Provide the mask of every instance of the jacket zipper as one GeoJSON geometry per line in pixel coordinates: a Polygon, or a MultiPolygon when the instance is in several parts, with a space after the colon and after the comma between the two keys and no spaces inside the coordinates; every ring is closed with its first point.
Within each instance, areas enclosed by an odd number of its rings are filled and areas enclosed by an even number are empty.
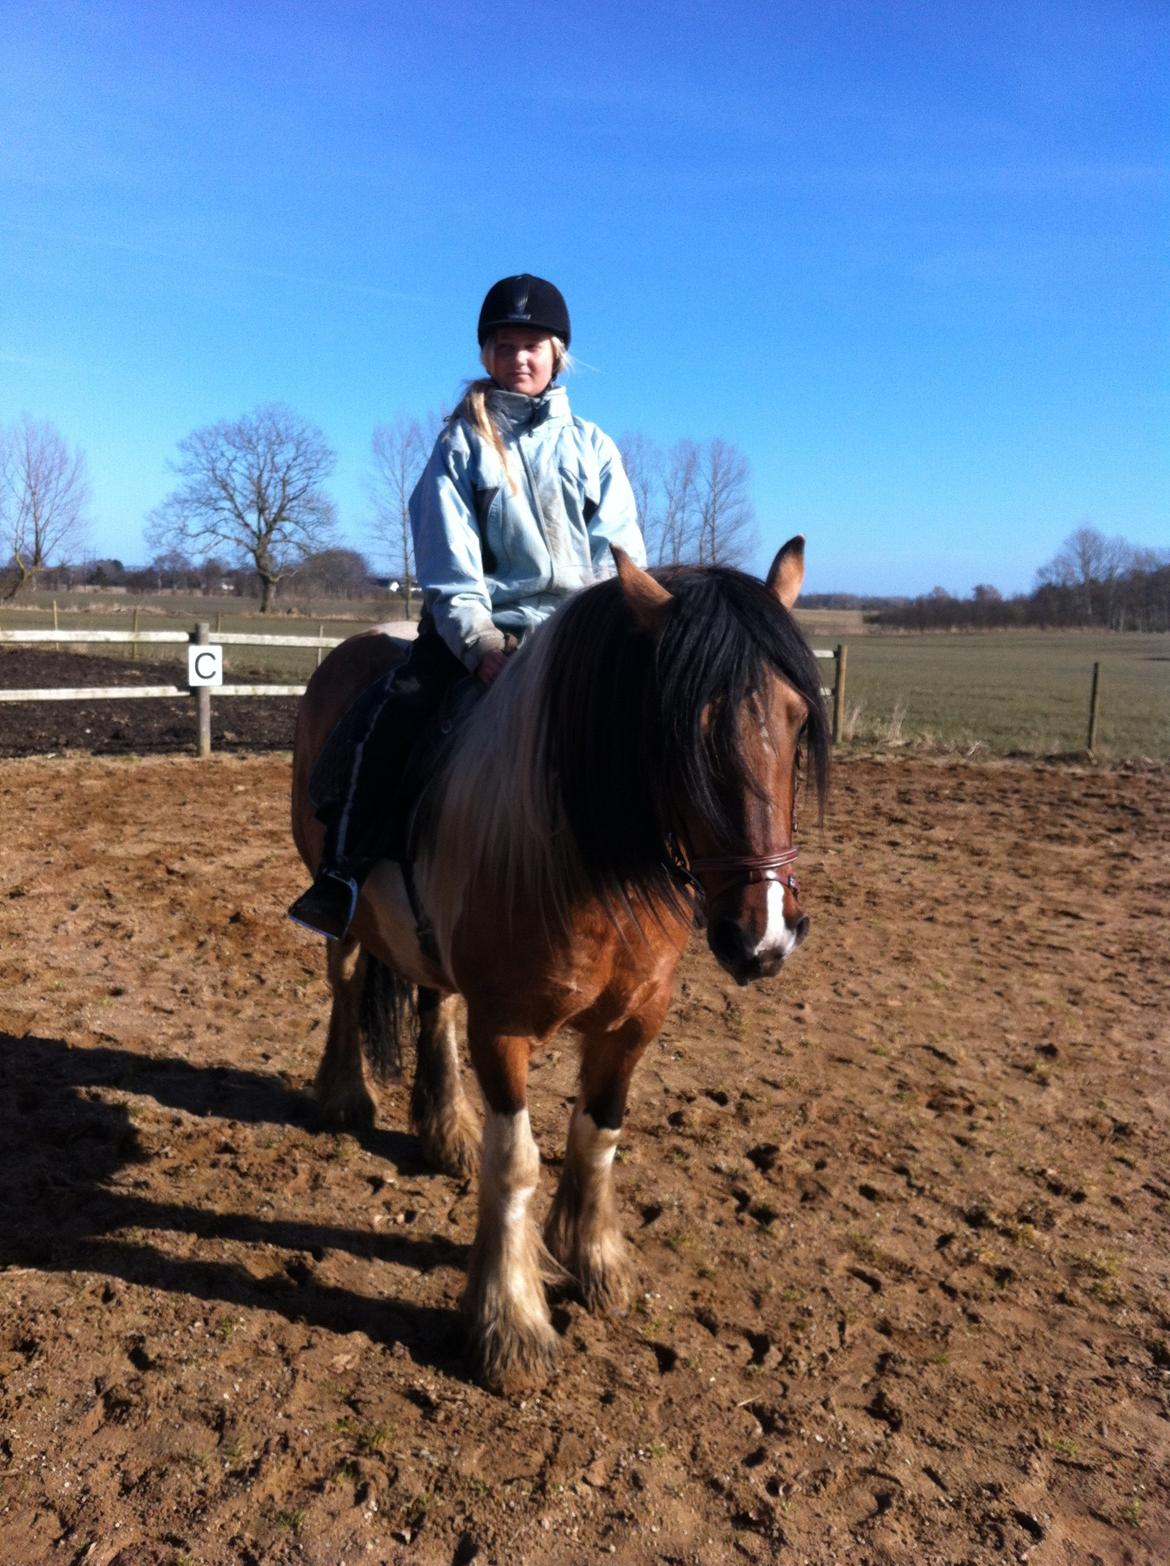
{"type": "Polygon", "coordinates": [[[523,434],[518,434],[517,444],[529,489],[533,515],[549,560],[549,569],[544,585],[544,590],[551,590],[555,574],[555,567],[539,496],[533,471],[523,444],[523,434]]]}

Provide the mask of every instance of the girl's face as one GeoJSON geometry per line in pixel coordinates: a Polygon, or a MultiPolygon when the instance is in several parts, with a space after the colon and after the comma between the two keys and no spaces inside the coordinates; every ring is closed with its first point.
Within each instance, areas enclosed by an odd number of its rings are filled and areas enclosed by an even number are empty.
{"type": "Polygon", "coordinates": [[[555,352],[550,334],[525,328],[506,327],[498,329],[484,360],[493,380],[503,389],[534,397],[540,395],[547,387],[552,379],[555,361],[555,352]]]}

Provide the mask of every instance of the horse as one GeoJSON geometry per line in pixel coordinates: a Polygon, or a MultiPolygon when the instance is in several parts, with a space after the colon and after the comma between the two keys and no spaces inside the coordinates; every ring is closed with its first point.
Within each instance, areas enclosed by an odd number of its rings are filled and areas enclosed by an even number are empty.
{"type": "MultiPolygon", "coordinates": [[[[411,874],[383,859],[365,881],[349,935],[326,945],[332,1012],[315,1088],[322,1110],[335,1124],[370,1124],[374,1106],[362,1069],[363,1043],[385,1067],[384,1035],[405,1029],[412,989],[417,988],[417,1056],[410,1115],[426,1157],[440,1170],[467,1178],[479,1164],[478,1218],[462,1301],[476,1370],[489,1389],[511,1393],[541,1385],[554,1366],[557,1346],[544,1281],[571,1278],[590,1310],[620,1310],[629,1302],[630,1270],[618,1220],[613,1165],[633,1069],[667,1017],[675,971],[701,904],[711,953],[739,985],[775,975],[808,934],[792,870],[798,779],[810,775],[823,810],[830,743],[816,662],[790,613],[804,578],[804,539],[798,535],[780,548],[765,581],[721,566],[675,567],[649,574],[615,548],[616,574],[578,592],[524,642],[462,724],[416,805],[411,824],[411,874]],[[563,1167],[541,1240],[531,1212],[540,1167],[526,1099],[529,1057],[564,1027],[580,1036],[579,1081],[563,1167]],[[462,1087],[457,1047],[456,996],[465,1001],[467,1042],[484,1107],[483,1138],[462,1087]]],[[[349,703],[404,656],[404,646],[378,629],[349,638],[322,661],[300,700],[294,746],[292,806],[294,841],[312,873],[324,840],[308,795],[313,762],[349,703]]]]}

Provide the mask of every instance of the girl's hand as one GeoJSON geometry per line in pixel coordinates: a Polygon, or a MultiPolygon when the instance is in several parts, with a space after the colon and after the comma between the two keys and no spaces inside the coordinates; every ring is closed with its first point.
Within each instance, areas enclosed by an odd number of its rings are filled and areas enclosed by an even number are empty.
{"type": "Polygon", "coordinates": [[[496,649],[486,652],[476,667],[475,676],[485,687],[489,687],[495,680],[505,666],[506,659],[503,651],[496,649]]]}

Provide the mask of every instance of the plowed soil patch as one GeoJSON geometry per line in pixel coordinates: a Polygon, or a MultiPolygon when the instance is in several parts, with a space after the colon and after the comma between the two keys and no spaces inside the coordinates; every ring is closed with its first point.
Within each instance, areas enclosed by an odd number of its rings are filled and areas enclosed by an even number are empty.
{"type": "MultiPolygon", "coordinates": [[[[78,751],[101,755],[176,753],[193,753],[195,746],[195,704],[188,694],[174,697],[0,703],[0,758],[78,751]]],[[[185,653],[182,661],[158,660],[135,662],[120,658],[79,655],[37,647],[0,648],[0,690],[81,689],[99,687],[186,685],[185,653]]],[[[212,698],[212,749],[231,752],[285,750],[292,744],[297,698],[260,697],[212,698]]],[[[238,683],[267,683],[250,676],[238,683]]]]}

